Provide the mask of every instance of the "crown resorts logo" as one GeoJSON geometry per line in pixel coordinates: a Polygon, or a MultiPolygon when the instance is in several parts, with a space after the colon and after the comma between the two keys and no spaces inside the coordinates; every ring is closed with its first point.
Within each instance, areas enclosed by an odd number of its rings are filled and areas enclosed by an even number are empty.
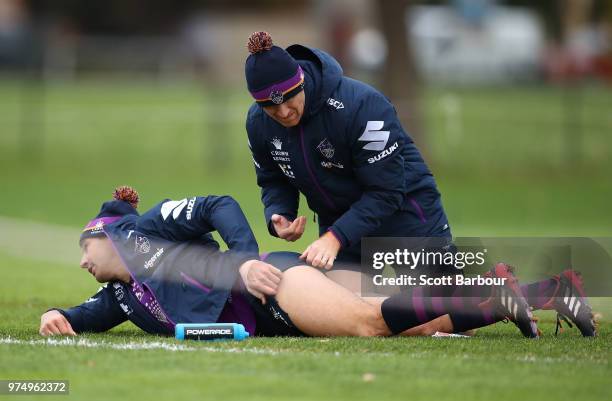
{"type": "Polygon", "coordinates": [[[281,150],[282,146],[282,142],[279,138],[275,137],[271,142],[277,150],[281,150]]]}

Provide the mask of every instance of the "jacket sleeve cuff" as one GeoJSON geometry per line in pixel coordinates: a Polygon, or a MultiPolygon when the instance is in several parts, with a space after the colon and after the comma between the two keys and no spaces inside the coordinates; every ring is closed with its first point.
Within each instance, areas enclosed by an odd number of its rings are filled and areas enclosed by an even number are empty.
{"type": "Polygon", "coordinates": [[[242,253],[234,255],[236,262],[237,267],[238,269],[246,262],[250,260],[260,260],[260,257],[258,253],[242,253]]]}
{"type": "Polygon", "coordinates": [[[277,234],[275,229],[274,228],[271,218],[268,221],[268,230],[271,236],[278,237],[278,234],[277,234]]]}
{"type": "Polygon", "coordinates": [[[333,234],[336,239],[340,242],[341,246],[341,248],[346,248],[348,244],[348,241],[346,237],[336,228],[332,227],[329,227],[327,231],[333,234]]]}

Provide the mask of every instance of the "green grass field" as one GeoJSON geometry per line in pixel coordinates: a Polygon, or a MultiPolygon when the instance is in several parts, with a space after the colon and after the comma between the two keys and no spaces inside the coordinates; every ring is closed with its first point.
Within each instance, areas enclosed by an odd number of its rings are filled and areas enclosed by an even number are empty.
{"type": "MultiPolygon", "coordinates": [[[[500,324],[480,330],[472,339],[410,338],[368,339],[252,339],[238,343],[187,343],[146,335],[127,323],[104,335],[86,335],[77,340],[44,342],[37,334],[39,315],[51,306],[72,306],[89,297],[99,286],[78,267],[77,239],[69,236],[91,218],[116,185],[130,184],[140,191],[143,211],[165,197],[180,198],[188,195],[231,194],[241,203],[263,250],[302,250],[316,235],[311,212],[301,206],[309,221],[304,238],[292,245],[270,237],[266,230],[242,122],[250,99],[240,91],[212,92],[191,83],[162,84],[138,81],[93,81],[49,84],[43,87],[0,79],[0,379],[70,379],[71,398],[93,400],[124,396],[155,399],[376,400],[516,399],[595,400],[612,399],[609,389],[612,334],[612,303],[605,298],[592,299],[595,310],[601,313],[600,336],[594,340],[582,339],[574,328],[554,338],[554,315],[537,311],[545,336],[536,342],[523,339],[512,324],[500,324]]],[[[612,91],[591,86],[580,90],[581,106],[567,117],[566,94],[559,88],[535,87],[483,89],[428,89],[423,102],[427,140],[427,159],[436,175],[455,236],[612,236],[612,213],[608,210],[612,192],[609,176],[612,171],[612,91]],[[566,136],[569,128],[579,131],[577,138],[566,136]]]]}

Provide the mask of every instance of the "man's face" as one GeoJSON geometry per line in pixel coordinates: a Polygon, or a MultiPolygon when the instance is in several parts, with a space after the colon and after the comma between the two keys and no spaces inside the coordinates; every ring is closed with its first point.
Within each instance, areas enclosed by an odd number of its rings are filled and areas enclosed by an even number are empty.
{"type": "Polygon", "coordinates": [[[304,89],[302,91],[288,100],[278,105],[268,106],[264,106],[263,108],[267,115],[285,127],[289,128],[297,125],[302,117],[304,111],[305,99],[304,89]]]}
{"type": "Polygon", "coordinates": [[[123,265],[117,253],[113,247],[110,240],[105,237],[86,238],[81,244],[82,256],[80,263],[81,267],[88,270],[95,278],[98,282],[102,283],[119,280],[122,281],[129,281],[129,274],[123,265]]]}

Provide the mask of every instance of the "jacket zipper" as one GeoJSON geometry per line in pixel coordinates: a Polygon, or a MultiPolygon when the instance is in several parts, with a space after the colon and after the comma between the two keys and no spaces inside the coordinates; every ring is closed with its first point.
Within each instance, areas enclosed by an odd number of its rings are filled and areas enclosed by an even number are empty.
{"type": "Polygon", "coordinates": [[[300,143],[305,164],[310,177],[318,191],[331,209],[336,210],[336,206],[321,186],[315,176],[308,160],[304,143],[304,135],[303,128],[300,124],[299,128],[300,130],[300,143]]]}

